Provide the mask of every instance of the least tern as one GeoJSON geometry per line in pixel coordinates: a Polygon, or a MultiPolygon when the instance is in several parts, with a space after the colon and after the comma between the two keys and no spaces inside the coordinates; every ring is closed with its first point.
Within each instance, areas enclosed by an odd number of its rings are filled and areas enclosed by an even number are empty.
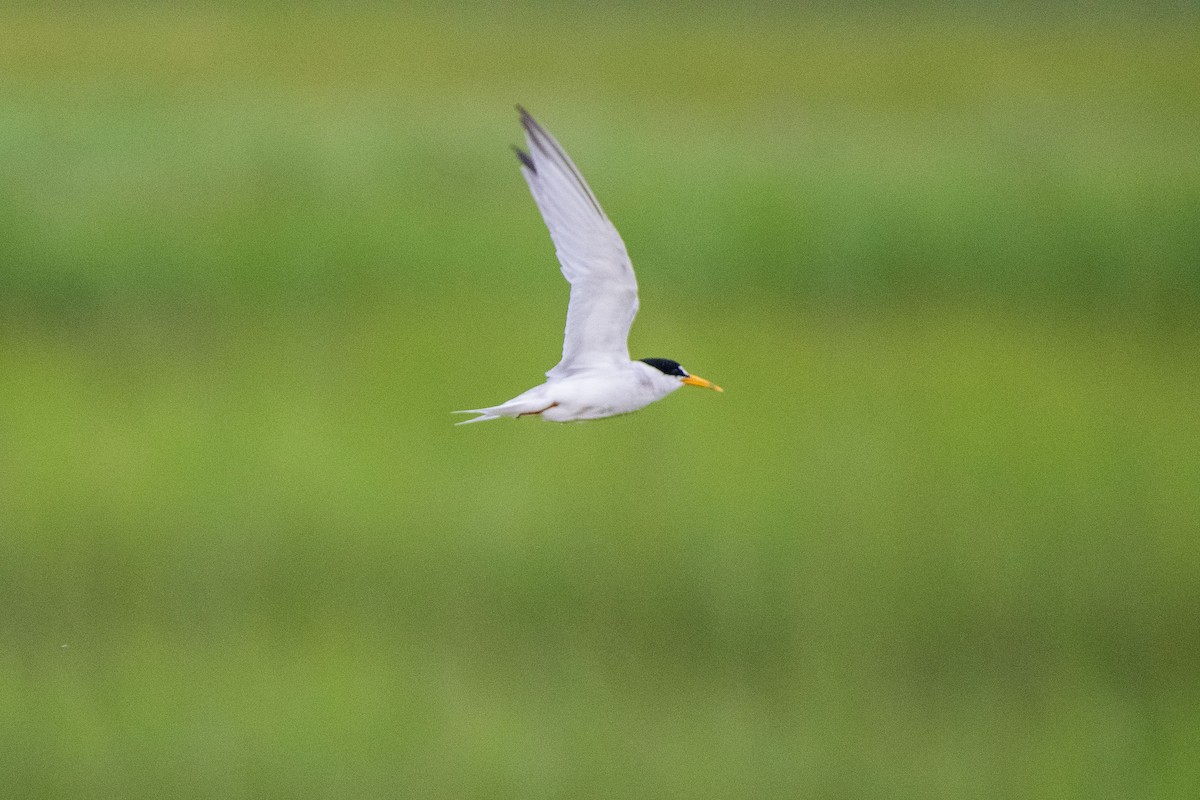
{"type": "Polygon", "coordinates": [[[460,425],[506,417],[539,416],[546,421],[563,422],[598,419],[637,411],[687,385],[723,391],[720,387],[685,370],[677,361],[663,358],[630,359],[626,339],[638,308],[637,283],[624,243],[577,168],[557,141],[523,108],[517,107],[526,136],[527,151],[514,146],[522,173],[550,232],[563,275],[571,286],[561,361],[546,373],[547,381],[497,406],[454,412],[478,414],[460,425]]]}

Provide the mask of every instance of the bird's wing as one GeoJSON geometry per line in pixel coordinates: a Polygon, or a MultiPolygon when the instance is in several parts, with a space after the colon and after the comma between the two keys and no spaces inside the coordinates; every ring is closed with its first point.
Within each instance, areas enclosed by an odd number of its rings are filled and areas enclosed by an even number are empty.
{"type": "Polygon", "coordinates": [[[523,109],[518,107],[526,134],[528,153],[516,148],[522,172],[550,232],[562,272],[571,286],[561,361],[546,374],[550,378],[562,377],[582,370],[629,361],[627,337],[638,307],[636,278],[623,242],[574,164],[555,139],[523,109]]]}

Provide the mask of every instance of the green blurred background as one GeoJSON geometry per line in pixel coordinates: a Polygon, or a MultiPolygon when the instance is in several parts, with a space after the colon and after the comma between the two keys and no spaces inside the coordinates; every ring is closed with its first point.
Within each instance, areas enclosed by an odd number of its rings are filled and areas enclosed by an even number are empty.
{"type": "Polygon", "coordinates": [[[10,7],[0,12],[0,759],[7,797],[283,798],[468,797],[1194,798],[1200,789],[1200,18],[1195,3],[999,11],[988,3],[920,10],[602,5],[563,2],[449,7],[386,4],[10,7]],[[449,410],[499,402],[534,384],[557,359],[567,290],[508,145],[521,141],[513,103],[522,102],[569,148],[624,236],[643,284],[633,355],[675,357],[728,392],[683,392],[634,416],[565,427],[528,420],[455,428],[449,410]]]}

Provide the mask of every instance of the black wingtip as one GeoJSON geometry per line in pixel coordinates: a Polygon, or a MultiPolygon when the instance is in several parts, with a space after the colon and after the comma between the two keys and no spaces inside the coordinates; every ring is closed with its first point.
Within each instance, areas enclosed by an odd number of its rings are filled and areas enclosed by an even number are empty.
{"type": "Polygon", "coordinates": [[[519,114],[521,123],[527,132],[532,133],[535,131],[541,130],[541,126],[525,108],[517,103],[515,107],[519,114]]]}
{"type": "Polygon", "coordinates": [[[522,150],[518,146],[514,145],[512,147],[517,157],[523,166],[535,174],[538,172],[529,154],[522,150]]]}

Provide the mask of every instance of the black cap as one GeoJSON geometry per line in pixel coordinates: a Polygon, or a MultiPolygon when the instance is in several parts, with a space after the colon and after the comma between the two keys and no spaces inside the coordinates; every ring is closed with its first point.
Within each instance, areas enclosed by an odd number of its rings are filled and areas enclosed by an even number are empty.
{"type": "Polygon", "coordinates": [[[686,372],[678,362],[669,359],[657,358],[646,358],[640,360],[657,369],[664,374],[681,377],[688,377],[689,373],[686,372]]]}

